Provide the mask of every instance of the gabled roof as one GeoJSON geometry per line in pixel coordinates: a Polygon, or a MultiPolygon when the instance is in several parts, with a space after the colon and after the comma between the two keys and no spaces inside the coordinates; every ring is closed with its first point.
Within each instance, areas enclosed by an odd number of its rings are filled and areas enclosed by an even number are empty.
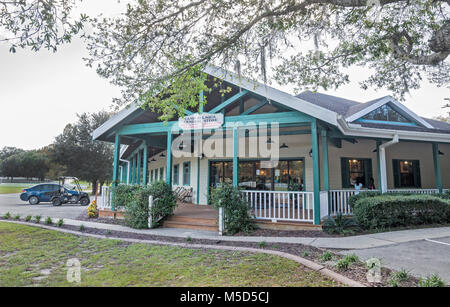
{"type": "MultiPolygon", "coordinates": [[[[248,79],[226,70],[213,66],[207,66],[203,71],[209,75],[223,80],[238,87],[249,91],[285,106],[313,117],[338,128],[344,135],[383,138],[389,138],[398,133],[404,139],[443,142],[450,143],[450,125],[445,123],[420,117],[390,96],[383,97],[363,103],[330,95],[307,91],[300,94],[295,97],[287,93],[253,80],[248,79]],[[412,120],[421,125],[416,127],[405,127],[386,124],[364,123],[352,123],[356,120],[387,103],[393,105],[412,120]]],[[[145,111],[135,104],[131,104],[94,131],[92,138],[106,140],[119,126],[138,120],[137,116],[145,115],[145,111]]],[[[153,114],[150,118],[139,119],[140,122],[153,122],[158,117],[153,114]]]]}

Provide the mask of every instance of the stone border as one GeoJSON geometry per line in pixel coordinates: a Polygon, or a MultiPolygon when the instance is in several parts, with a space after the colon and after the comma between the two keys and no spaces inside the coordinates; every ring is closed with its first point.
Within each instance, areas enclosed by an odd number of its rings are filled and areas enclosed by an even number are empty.
{"type": "Polygon", "coordinates": [[[325,276],[345,285],[353,287],[366,287],[365,285],[326,268],[326,267],[309,260],[289,253],[271,250],[251,248],[249,247],[225,246],[221,246],[202,244],[197,244],[181,243],[153,240],[147,240],[127,238],[123,238],[92,234],[75,231],[39,224],[19,221],[1,220],[1,222],[5,222],[30,226],[39,227],[44,229],[58,231],[64,233],[72,234],[76,235],[102,239],[107,239],[118,240],[133,243],[139,243],[157,245],[176,246],[178,247],[198,249],[199,248],[219,250],[224,250],[266,254],[279,256],[288,259],[292,260],[312,270],[320,273],[325,276]]]}

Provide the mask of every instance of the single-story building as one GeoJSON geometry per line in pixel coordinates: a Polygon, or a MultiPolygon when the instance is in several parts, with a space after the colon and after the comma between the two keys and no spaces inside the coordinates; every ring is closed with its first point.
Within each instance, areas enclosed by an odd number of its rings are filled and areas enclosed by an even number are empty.
{"type": "Polygon", "coordinates": [[[159,114],[132,104],[114,116],[95,131],[93,139],[115,143],[113,183],[147,184],[157,180],[164,180],[175,188],[181,186],[192,188],[192,204],[207,205],[210,188],[224,181],[241,187],[255,218],[271,221],[282,221],[320,224],[321,218],[337,212],[350,213],[347,203],[348,197],[355,193],[355,184],[361,183],[363,189],[372,188],[383,192],[406,191],[421,193],[435,193],[450,188],[450,124],[421,117],[390,96],[363,102],[307,91],[295,96],[257,82],[251,81],[219,68],[210,66],[205,69],[209,83],[214,78],[224,79],[223,85],[233,90],[222,96],[217,89],[207,94],[199,93],[199,100],[206,96],[207,104],[197,110],[187,110],[185,118],[177,118],[165,123],[158,119],[159,114]]]}

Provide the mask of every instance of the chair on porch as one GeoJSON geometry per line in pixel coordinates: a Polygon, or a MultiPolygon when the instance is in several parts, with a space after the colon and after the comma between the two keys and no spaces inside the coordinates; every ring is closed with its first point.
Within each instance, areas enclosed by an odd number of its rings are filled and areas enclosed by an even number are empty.
{"type": "Polygon", "coordinates": [[[193,188],[191,187],[185,188],[187,187],[177,187],[174,192],[178,201],[185,203],[188,202],[192,202],[192,196],[193,188]]]}

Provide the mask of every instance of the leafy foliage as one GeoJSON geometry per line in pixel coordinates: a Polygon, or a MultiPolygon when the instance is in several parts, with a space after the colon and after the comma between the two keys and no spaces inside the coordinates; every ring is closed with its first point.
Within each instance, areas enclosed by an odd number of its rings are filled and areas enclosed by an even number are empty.
{"type": "Polygon", "coordinates": [[[360,227],[367,229],[387,228],[394,227],[428,224],[442,224],[450,222],[450,202],[438,196],[426,195],[404,195],[386,194],[381,196],[367,197],[358,199],[352,207],[353,213],[360,227]]]}
{"type": "Polygon", "coordinates": [[[50,151],[52,161],[65,166],[65,175],[78,177],[80,179],[92,182],[93,194],[95,194],[95,190],[97,186],[97,182],[103,183],[108,181],[112,176],[113,152],[113,148],[112,144],[100,141],[94,141],[92,138],[93,131],[109,119],[112,114],[104,111],[90,114],[88,113],[79,114],[77,122],[66,126],[62,134],[56,137],[55,141],[50,151]]]}
{"type": "Polygon", "coordinates": [[[48,164],[48,156],[40,152],[35,150],[25,151],[17,148],[5,147],[2,151],[3,154],[0,156],[7,157],[0,160],[0,173],[2,176],[14,178],[12,177],[38,178],[43,180],[45,176],[49,169],[48,164]]]}
{"type": "Polygon", "coordinates": [[[433,274],[425,279],[420,279],[419,282],[419,287],[445,287],[446,285],[446,284],[437,274],[433,274]]]}
{"type": "Polygon", "coordinates": [[[97,217],[98,215],[97,205],[95,200],[94,199],[88,207],[87,210],[88,217],[93,218],[97,217]]]}
{"type": "Polygon", "coordinates": [[[173,212],[176,206],[176,200],[174,194],[169,185],[162,181],[158,181],[149,186],[133,185],[119,185],[115,187],[113,193],[114,197],[113,201],[116,208],[125,208],[125,221],[128,226],[139,229],[148,228],[149,206],[148,200],[150,195],[152,195],[154,200],[151,213],[154,224],[151,226],[153,227],[157,226],[163,219],[173,214],[173,212]]]}
{"type": "Polygon", "coordinates": [[[157,109],[165,120],[175,114],[171,103],[180,102],[183,109],[196,103],[201,77],[199,71],[207,65],[212,64],[240,72],[248,77],[269,83],[274,80],[281,84],[295,86],[297,92],[307,88],[314,90],[336,88],[350,82],[348,68],[358,66],[369,68],[371,73],[361,84],[362,89],[369,87],[386,88],[401,99],[411,89],[418,88],[422,79],[427,75],[430,82],[445,86],[449,81],[449,64],[445,61],[450,53],[450,25],[448,12],[449,0],[382,0],[378,1],[356,0],[315,0],[295,1],[239,0],[227,1],[205,0],[192,1],[176,0],[167,1],[155,0],[141,0],[128,5],[126,13],[118,17],[92,19],[95,31],[89,38],[88,48],[90,52],[88,64],[95,67],[99,74],[124,89],[122,97],[115,102],[121,104],[136,101],[157,109]],[[173,94],[170,89],[158,98],[152,98],[173,83],[173,94]]]}
{"type": "Polygon", "coordinates": [[[70,42],[73,36],[77,34],[83,29],[83,25],[87,20],[87,16],[82,14],[76,19],[71,16],[71,13],[78,0],[54,0],[50,1],[32,0],[13,0],[11,1],[0,1],[0,28],[3,32],[0,41],[6,42],[10,44],[10,52],[16,52],[16,48],[29,48],[34,51],[44,48],[49,50],[56,51],[58,45],[70,42]]]}
{"type": "Polygon", "coordinates": [[[223,183],[212,190],[210,199],[212,204],[216,209],[223,208],[223,216],[225,232],[232,235],[239,232],[243,232],[248,233],[255,229],[255,226],[249,214],[248,204],[242,196],[240,189],[233,186],[227,183],[223,183]]]}
{"type": "Polygon", "coordinates": [[[336,216],[335,218],[331,217],[327,217],[324,222],[323,227],[324,231],[328,233],[332,233],[343,234],[350,232],[354,229],[357,228],[358,225],[354,219],[349,217],[345,217],[339,212],[336,216]]]}

